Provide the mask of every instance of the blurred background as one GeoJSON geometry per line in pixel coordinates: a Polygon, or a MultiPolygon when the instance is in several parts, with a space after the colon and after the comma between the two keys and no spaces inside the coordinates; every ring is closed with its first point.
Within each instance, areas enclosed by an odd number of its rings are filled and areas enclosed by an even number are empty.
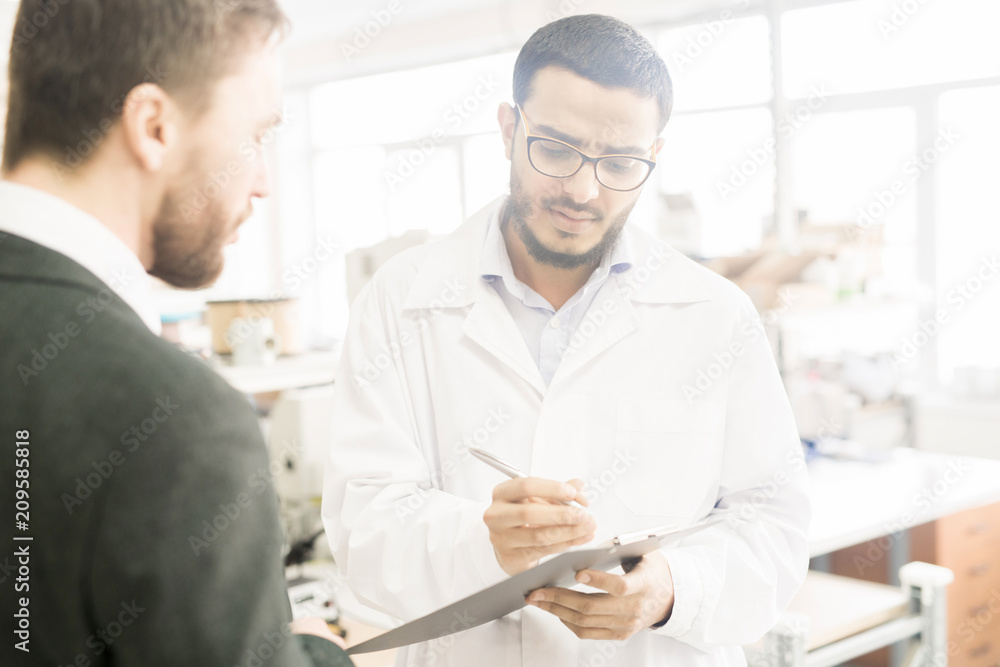
{"type": "MultiPolygon", "coordinates": [[[[954,637],[1000,588],[1000,476],[980,462],[1000,458],[1000,46],[1000,2],[993,0],[486,0],[285,0],[294,29],[284,48],[286,121],[266,140],[275,194],[257,205],[214,288],[195,292],[157,291],[167,336],[217,362],[226,378],[257,401],[282,478],[290,536],[311,534],[328,421],[329,390],[351,298],[384,260],[402,248],[451,232],[468,216],[506,192],[509,171],[495,118],[498,103],[511,100],[512,64],[523,41],[542,24],[569,14],[608,13],[634,24],[651,40],[667,63],[675,86],[675,111],[663,134],[667,143],[631,221],[733,280],[749,293],[762,314],[809,456],[840,461],[842,467],[810,462],[819,490],[814,568],[894,583],[896,566],[915,557],[952,566],[944,553],[949,518],[964,516],[972,536],[956,533],[987,566],[981,578],[956,579],[949,619],[954,637]],[[938,487],[939,472],[955,457],[972,457],[985,479],[974,483],[972,474],[919,502],[915,493],[938,487]],[[830,529],[846,494],[857,507],[849,529],[830,529]],[[857,556],[870,560],[873,539],[883,540],[871,567],[858,566],[857,556]],[[897,525],[908,506],[917,513],[909,525],[897,525]],[[918,459],[900,449],[937,455],[918,459]]],[[[1000,623],[991,625],[1000,605],[952,658],[953,664],[1000,664],[1000,623]]],[[[17,2],[0,0],[0,30],[10,36],[17,2]]]]}

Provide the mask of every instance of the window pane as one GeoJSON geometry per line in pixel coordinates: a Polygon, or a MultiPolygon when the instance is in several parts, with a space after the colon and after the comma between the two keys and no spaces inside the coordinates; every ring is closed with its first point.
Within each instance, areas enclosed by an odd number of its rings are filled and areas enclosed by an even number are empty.
{"type": "Polygon", "coordinates": [[[701,226],[696,253],[709,257],[741,253],[759,246],[764,223],[773,219],[774,168],[772,141],[771,114],[765,108],[675,116],[668,124],[664,133],[665,143],[657,161],[661,191],[674,201],[674,215],[686,215],[677,203],[688,192],[701,226]]]}
{"type": "Polygon", "coordinates": [[[676,110],[706,109],[737,105],[763,103],[769,100],[772,93],[769,48],[769,29],[767,20],[761,16],[735,20],[717,20],[666,31],[661,37],[658,50],[666,63],[673,81],[676,110]]]}
{"type": "Polygon", "coordinates": [[[782,46],[786,94],[792,98],[808,96],[811,85],[824,85],[831,93],[846,93],[895,88],[1000,75],[1000,52],[996,40],[996,28],[1000,23],[1000,4],[994,0],[948,0],[944,2],[928,2],[924,0],[857,0],[785,12],[782,17],[782,46]]]}
{"type": "Polygon", "coordinates": [[[915,113],[908,107],[837,113],[818,113],[791,134],[791,163],[793,198],[796,208],[806,210],[809,221],[821,224],[859,223],[866,226],[885,225],[886,241],[915,243],[917,183],[923,172],[913,173],[912,161],[915,153],[915,113]]]}
{"type": "Polygon", "coordinates": [[[489,134],[477,135],[466,139],[463,146],[465,201],[465,212],[468,217],[507,192],[510,173],[510,163],[505,157],[503,141],[499,132],[489,134]]]}
{"type": "Polygon", "coordinates": [[[409,175],[398,181],[394,180],[389,186],[388,201],[388,236],[397,236],[411,229],[427,229],[433,234],[446,234],[457,228],[462,220],[462,214],[457,150],[452,146],[438,148],[427,156],[415,150],[396,151],[390,154],[388,162],[395,169],[402,163],[408,162],[413,168],[409,175]]]}
{"type": "Polygon", "coordinates": [[[331,234],[342,243],[345,252],[377,243],[387,236],[387,220],[385,202],[389,192],[382,174],[386,171],[386,157],[384,149],[376,147],[330,150],[317,156],[314,163],[314,188],[316,204],[316,226],[318,234],[331,234]]]}
{"type": "Polygon", "coordinates": [[[943,379],[949,378],[955,366],[1000,365],[1000,277],[988,264],[1000,260],[1000,200],[996,194],[1000,176],[1000,164],[997,160],[997,149],[1000,145],[1000,86],[959,90],[942,95],[939,108],[940,129],[954,133],[955,143],[939,162],[938,234],[936,240],[938,268],[938,306],[952,314],[948,326],[942,329],[939,342],[939,357],[943,379]]]}
{"type": "Polygon", "coordinates": [[[348,145],[368,145],[410,142],[425,138],[439,142],[443,137],[493,131],[496,127],[496,110],[499,103],[512,98],[511,74],[516,53],[511,52],[440,65],[328,83],[316,87],[311,93],[311,117],[314,145],[322,149],[348,145]]]}

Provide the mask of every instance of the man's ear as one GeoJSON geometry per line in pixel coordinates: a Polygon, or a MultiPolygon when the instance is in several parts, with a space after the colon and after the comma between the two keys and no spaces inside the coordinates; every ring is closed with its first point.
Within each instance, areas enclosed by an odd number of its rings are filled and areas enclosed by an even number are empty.
{"type": "Polygon", "coordinates": [[[515,109],[509,104],[505,102],[499,105],[497,115],[498,123],[501,131],[505,149],[505,155],[508,162],[512,157],[514,133],[516,129],[517,113],[515,109]]]}
{"type": "Polygon", "coordinates": [[[178,115],[176,105],[170,96],[158,85],[151,83],[143,83],[133,87],[126,97],[122,111],[121,124],[126,144],[139,164],[147,171],[156,172],[162,169],[169,151],[173,149],[178,133],[177,127],[178,115]]]}
{"type": "Polygon", "coordinates": [[[659,154],[665,143],[664,137],[658,137],[654,143],[653,151],[655,156],[659,156],[659,154]]]}

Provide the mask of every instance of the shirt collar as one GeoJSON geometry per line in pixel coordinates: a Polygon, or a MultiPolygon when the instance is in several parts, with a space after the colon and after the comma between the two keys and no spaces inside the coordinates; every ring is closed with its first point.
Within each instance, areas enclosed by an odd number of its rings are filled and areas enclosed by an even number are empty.
{"type": "MultiPolygon", "coordinates": [[[[525,297],[523,285],[515,278],[513,270],[500,227],[500,217],[506,204],[496,208],[490,216],[482,250],[479,269],[480,275],[484,280],[491,281],[498,279],[502,280],[507,290],[523,301],[525,297]]],[[[628,235],[622,233],[616,243],[602,258],[600,263],[587,281],[585,288],[597,282],[603,281],[610,273],[621,273],[629,270],[634,263],[634,253],[628,235]]]]}
{"type": "MultiPolygon", "coordinates": [[[[444,238],[414,249],[406,260],[413,271],[403,304],[405,310],[422,309],[462,308],[479,301],[484,294],[495,291],[483,276],[482,264],[486,234],[493,215],[504,203],[504,198],[499,198],[476,213],[457,229],[444,238]]],[[[628,242],[625,252],[635,252],[632,269],[610,277],[631,301],[656,304],[675,303],[693,303],[711,300],[719,293],[713,285],[724,279],[685,257],[661,240],[632,225],[626,224],[619,242],[628,242]]]]}
{"type": "Polygon", "coordinates": [[[59,253],[81,265],[110,287],[120,298],[134,310],[153,333],[159,335],[161,331],[160,317],[152,296],[150,279],[137,256],[124,242],[94,217],[61,199],[35,188],[0,180],[0,230],[16,235],[59,253]]]}

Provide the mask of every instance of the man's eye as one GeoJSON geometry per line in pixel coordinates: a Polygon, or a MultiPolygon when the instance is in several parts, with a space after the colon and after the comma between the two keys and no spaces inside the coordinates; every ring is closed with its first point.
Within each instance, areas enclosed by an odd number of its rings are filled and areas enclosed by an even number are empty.
{"type": "Polygon", "coordinates": [[[606,168],[615,173],[622,174],[626,174],[636,168],[638,164],[637,160],[627,159],[604,160],[606,168]]]}
{"type": "Polygon", "coordinates": [[[564,159],[572,156],[572,151],[558,145],[550,144],[542,144],[541,147],[544,154],[548,157],[556,159],[564,159]]]}

